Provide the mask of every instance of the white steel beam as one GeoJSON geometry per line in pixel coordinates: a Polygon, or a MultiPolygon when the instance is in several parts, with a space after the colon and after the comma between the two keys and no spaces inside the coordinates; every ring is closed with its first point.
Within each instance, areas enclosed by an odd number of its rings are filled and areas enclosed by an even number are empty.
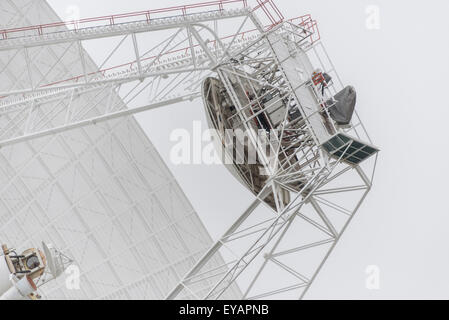
{"type": "MultiPolygon", "coordinates": [[[[321,68],[335,75],[336,86],[329,86],[331,92],[343,86],[324,48],[312,39],[313,20],[302,21],[299,25],[272,20],[267,31],[253,9],[248,8],[245,0],[243,8],[223,9],[222,5],[240,1],[219,1],[219,10],[186,14],[186,7],[180,8],[183,14],[152,18],[153,11],[143,12],[144,20],[116,23],[122,16],[111,16],[105,24],[103,19],[86,21],[100,23],[94,27],[79,27],[76,23],[71,31],[64,23],[0,31],[0,55],[5,69],[19,61],[18,75],[11,76],[13,86],[0,92],[0,119],[9,122],[0,131],[0,148],[24,142],[32,152],[37,153],[29,140],[66,132],[72,129],[104,124],[110,131],[107,121],[188,100],[192,101],[200,96],[200,83],[210,74],[218,75],[237,110],[234,118],[249,132],[254,121],[267,110],[262,107],[263,96],[258,96],[255,86],[264,85],[279,92],[278,101],[295,101],[302,108],[303,97],[310,93],[309,80],[297,81],[305,71],[289,69],[300,47],[304,56],[315,54],[321,68]],[[100,68],[96,68],[83,48],[83,42],[116,37],[121,41],[108,53],[100,68]],[[71,63],[83,73],[68,79],[60,63],[68,53],[78,58],[71,63]],[[220,22],[238,21],[231,36],[219,33],[220,22]],[[119,65],[109,64],[120,50],[127,51],[129,61],[119,65]],[[45,67],[38,61],[46,50],[53,55],[55,62],[45,67]],[[162,34],[159,43],[148,50],[144,37],[162,34]],[[133,104],[145,92],[150,96],[149,102],[133,104]],[[262,108],[250,116],[245,115],[255,105],[262,108]],[[242,91],[248,100],[242,103],[242,91]],[[22,74],[28,75],[28,81],[23,81],[22,74]],[[254,72],[250,75],[246,70],[252,68],[254,72]],[[247,98],[252,92],[256,99],[247,98]],[[245,89],[238,92],[236,86],[245,89]]],[[[311,120],[321,125],[320,130],[326,132],[319,111],[304,112],[294,129],[280,124],[279,133],[269,146],[277,157],[274,166],[266,167],[269,177],[255,199],[233,224],[183,277],[171,265],[170,270],[181,279],[168,295],[168,299],[191,297],[220,300],[252,266],[257,271],[249,274],[251,280],[243,292],[243,299],[264,298],[299,290],[301,298],[306,293],[371,188],[375,165],[369,178],[360,166],[351,165],[323,152],[311,120]],[[279,288],[261,289],[260,284],[269,265],[273,265],[294,277],[295,281],[279,288]],[[282,259],[324,248],[326,252],[311,259],[311,267],[282,259]],[[333,198],[349,192],[363,194],[349,203],[342,204],[333,198]],[[298,238],[285,249],[284,240],[293,233],[298,238]],[[284,202],[280,195],[285,190],[291,199],[284,202]],[[287,134],[290,138],[289,145],[282,145],[287,134]],[[272,197],[273,206],[267,204],[267,197],[272,197]]],[[[116,256],[109,255],[99,244],[78,208],[47,165],[39,158],[40,163],[77,217],[102,256],[95,268],[105,264],[109,266],[120,291],[132,285],[123,283],[112,261],[116,256]]],[[[145,188],[151,189],[131,155],[127,154],[119,138],[113,132],[112,137],[137,173],[137,183],[145,188]]],[[[126,196],[138,218],[146,220],[137,207],[137,202],[118,178],[114,182],[126,196]]],[[[116,174],[90,137],[85,137],[112,177],[116,174]]],[[[346,130],[358,136],[369,136],[356,113],[356,124],[346,130]]],[[[84,167],[75,163],[93,193],[100,192],[84,167]]],[[[133,242],[128,234],[126,249],[137,258],[136,248],[142,242],[133,242]]],[[[70,158],[77,158],[63,138],[57,138],[70,158]]],[[[270,164],[265,148],[257,147],[258,156],[270,164]]],[[[313,91],[318,103],[315,109],[326,102],[327,96],[320,97],[313,91]]],[[[257,146],[257,139],[253,131],[249,139],[257,146]]],[[[353,140],[339,147],[346,152],[353,140]]],[[[109,207],[104,196],[99,196],[105,207],[109,207]]],[[[124,226],[117,222],[116,226],[125,234],[124,226]]],[[[263,8],[267,1],[262,1],[257,8],[263,8]]],[[[180,249],[188,250],[188,245],[182,244],[180,249]]],[[[288,109],[284,115],[284,124],[288,116],[288,109]]],[[[144,223],[149,233],[150,226],[144,223]]],[[[13,208],[4,204],[12,212],[13,208]]]]}

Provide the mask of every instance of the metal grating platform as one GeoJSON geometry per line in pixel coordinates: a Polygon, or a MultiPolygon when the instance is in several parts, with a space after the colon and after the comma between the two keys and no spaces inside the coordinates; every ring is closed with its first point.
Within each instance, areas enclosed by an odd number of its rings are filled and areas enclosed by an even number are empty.
{"type": "MultiPolygon", "coordinates": [[[[154,147],[132,116],[119,119],[1,148],[0,157],[0,240],[21,250],[33,246],[43,241],[54,244],[72,258],[80,268],[81,282],[79,291],[66,288],[64,277],[48,284],[40,293],[46,299],[161,299],[194,264],[211,244],[211,240],[195,211],[154,147]]],[[[4,25],[13,26],[35,25],[60,20],[44,0],[5,0],[0,2],[0,17],[4,25]]],[[[57,57],[63,47],[56,45],[43,48],[34,57],[33,73],[49,80],[56,76],[73,77],[83,72],[83,68],[77,57],[78,51],[75,46],[59,64],[46,75],[46,65],[57,62],[57,57]]],[[[26,68],[6,51],[0,54],[0,67],[3,71],[0,75],[1,89],[6,90],[15,84],[23,87],[21,80],[26,68]]],[[[95,90],[83,95],[81,100],[91,100],[99,103],[89,113],[95,116],[106,104],[105,93],[95,90]]],[[[12,129],[20,123],[20,114],[3,114],[0,123],[2,130],[12,129]]],[[[36,120],[49,125],[58,119],[47,112],[41,112],[36,120]]],[[[93,72],[99,68],[88,58],[86,68],[93,72]]],[[[232,298],[239,294],[237,289],[227,297],[232,298]]],[[[49,103],[43,110],[55,107],[49,103]]],[[[198,286],[198,292],[206,289],[198,286]]],[[[126,108],[123,102],[120,108],[126,108]]]]}

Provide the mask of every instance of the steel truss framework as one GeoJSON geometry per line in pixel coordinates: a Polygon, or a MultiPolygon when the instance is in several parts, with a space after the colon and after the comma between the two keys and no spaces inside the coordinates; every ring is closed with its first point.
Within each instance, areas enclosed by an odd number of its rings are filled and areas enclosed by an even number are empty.
{"type": "MultiPolygon", "coordinates": [[[[218,75],[230,93],[235,91],[229,80],[232,74],[238,74],[248,64],[262,64],[265,70],[280,68],[281,63],[270,46],[270,35],[277,34],[281,39],[287,32],[291,46],[304,50],[316,66],[332,76],[334,80],[326,94],[330,97],[341,89],[343,85],[319,39],[316,23],[308,15],[286,23],[272,1],[257,1],[255,8],[250,8],[245,1],[217,1],[201,5],[102,18],[1,31],[0,54],[7,59],[5,67],[12,63],[23,66],[13,86],[0,84],[0,95],[4,96],[0,105],[0,147],[27,141],[85,126],[100,126],[101,122],[199,97],[200,81],[210,75],[218,75]],[[104,39],[115,40],[115,45],[109,49],[98,69],[93,70],[86,58],[84,47],[104,39]],[[83,72],[67,80],[59,63],[68,53],[75,58],[72,67],[83,72]],[[52,47],[54,62],[43,67],[41,53],[52,47]]],[[[236,281],[244,290],[241,297],[247,299],[274,297],[303,297],[371,188],[376,159],[369,160],[361,166],[352,166],[325,154],[317,143],[306,118],[294,149],[296,154],[301,154],[300,167],[289,164],[288,159],[272,172],[266,185],[244,213],[198,262],[169,294],[167,298],[196,298],[217,299],[226,297],[228,292],[236,292],[234,285],[236,281]],[[291,200],[287,205],[277,198],[280,188],[290,190],[291,200]],[[273,271],[286,273],[286,283],[272,282],[273,271]],[[263,200],[272,193],[276,201],[276,210],[268,209],[263,200]],[[289,188],[290,183],[300,180],[304,183],[300,190],[289,188]]],[[[354,121],[345,131],[360,139],[370,140],[357,114],[354,121]]],[[[296,99],[291,90],[293,85],[282,75],[276,89],[283,90],[290,99],[296,99]]],[[[233,97],[240,111],[246,107],[233,97]]],[[[281,128],[280,137],[290,128],[281,128]]],[[[262,81],[256,75],[251,80],[262,81]]],[[[277,155],[286,150],[278,148],[277,155]]]]}
{"type": "MultiPolygon", "coordinates": [[[[66,288],[64,276],[41,287],[39,294],[48,299],[162,299],[212,243],[208,234],[191,205],[156,150],[133,117],[122,118],[5,146],[0,149],[0,237],[3,243],[12,244],[20,250],[36,246],[43,241],[56,245],[61,251],[74,260],[80,271],[80,290],[66,288]]],[[[35,25],[59,19],[44,0],[6,0],[0,2],[0,16],[7,26],[35,25]]],[[[46,46],[35,60],[33,74],[40,77],[54,65],[59,77],[66,79],[82,73],[82,64],[78,62],[78,51],[67,52],[64,56],[58,55],[58,47],[46,46]]],[[[26,83],[20,81],[24,65],[20,59],[11,60],[11,52],[5,51],[0,54],[0,83],[6,87],[15,84],[25,87],[26,83]]],[[[98,92],[93,91],[84,94],[70,105],[76,111],[94,100],[90,115],[100,115],[108,100],[101,97],[98,92]]],[[[87,71],[94,72],[99,68],[86,52],[85,57],[87,71]]],[[[42,114],[41,122],[51,123],[51,113],[42,114]]],[[[2,115],[2,125],[13,120],[7,115],[2,115]]],[[[117,106],[123,103],[122,98],[114,93],[117,106]]]]}
{"type": "MultiPolygon", "coordinates": [[[[240,287],[244,289],[242,299],[252,299],[282,297],[303,297],[371,188],[375,165],[375,158],[367,166],[371,176],[367,176],[362,168],[344,163],[341,158],[329,157],[316,141],[313,130],[306,118],[302,124],[293,128],[283,124],[271,146],[277,160],[266,184],[255,200],[232,226],[213,246],[170,294],[167,298],[186,298],[212,278],[214,284],[205,295],[195,297],[205,299],[219,299],[240,276],[240,287]],[[260,206],[266,205],[264,198],[273,193],[276,205],[275,214],[267,215],[265,210],[258,210],[260,206]],[[209,264],[210,259],[217,255],[227,257],[226,263],[219,268],[209,264]],[[291,199],[288,205],[281,200],[281,189],[289,190],[291,199]],[[272,280],[279,272],[288,274],[286,284],[278,284],[285,275],[272,280]],[[282,138],[288,135],[290,139],[288,144],[283,143],[282,138]],[[291,186],[299,181],[303,182],[299,189],[291,186]],[[297,162],[292,160],[294,156],[299,157],[297,162]]],[[[342,84],[322,46],[310,42],[308,34],[303,32],[303,28],[287,22],[263,33],[262,37],[236,53],[228,63],[223,63],[216,69],[220,79],[224,84],[238,110],[236,114],[249,132],[256,116],[244,117],[245,111],[262,101],[265,96],[280,92],[278,99],[286,99],[302,105],[294,93],[295,86],[315,86],[316,92],[320,92],[309,78],[298,84],[290,83],[283,73],[282,62],[272,48],[276,41],[286,41],[293,50],[304,50],[319,67],[336,79],[318,100],[322,105],[343,88],[342,84]],[[260,93],[254,88],[244,103],[238,96],[247,86],[243,85],[244,80],[254,84],[261,83],[271,88],[260,93]]],[[[359,119],[345,131],[356,137],[370,141],[359,119]]],[[[351,142],[347,142],[340,150],[348,150],[351,142]]],[[[275,102],[261,109],[266,113],[275,102]]],[[[259,153],[264,154],[266,150],[263,146],[259,153]]],[[[286,109],[284,119],[288,116],[286,109]]]]}

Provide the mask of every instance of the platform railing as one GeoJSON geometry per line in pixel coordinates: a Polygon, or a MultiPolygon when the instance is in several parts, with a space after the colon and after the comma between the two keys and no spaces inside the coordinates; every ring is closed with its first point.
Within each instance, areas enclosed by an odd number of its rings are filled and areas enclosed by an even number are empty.
{"type": "MultiPolygon", "coordinates": [[[[147,21],[149,24],[152,20],[177,16],[186,16],[198,13],[211,12],[220,12],[224,10],[239,9],[249,8],[248,4],[248,0],[218,0],[187,5],[168,7],[169,8],[156,9],[104,16],[59,22],[0,30],[1,39],[6,40],[16,36],[31,35],[42,35],[60,31],[60,28],[67,28],[75,31],[86,28],[105,26],[112,26],[125,23],[141,21],[147,21]]],[[[284,18],[275,4],[273,0],[256,0],[258,5],[253,8],[253,12],[259,10],[263,11],[268,18],[272,25],[280,24],[284,18]]]]}
{"type": "Polygon", "coordinates": [[[218,0],[193,4],[156,9],[104,16],[88,18],[77,20],[63,21],[52,23],[0,30],[2,39],[8,39],[13,35],[18,33],[31,31],[38,35],[41,35],[57,31],[58,28],[64,27],[76,30],[90,27],[107,26],[113,26],[123,23],[141,21],[145,21],[149,22],[155,19],[165,18],[171,16],[186,16],[192,14],[208,11],[222,11],[226,9],[243,9],[248,7],[247,0],[218,0]]]}

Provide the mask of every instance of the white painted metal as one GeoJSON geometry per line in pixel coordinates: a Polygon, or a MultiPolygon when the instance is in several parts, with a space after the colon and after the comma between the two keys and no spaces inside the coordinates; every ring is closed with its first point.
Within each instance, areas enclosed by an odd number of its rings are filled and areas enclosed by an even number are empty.
{"type": "MultiPolygon", "coordinates": [[[[131,299],[155,299],[164,297],[211,243],[210,237],[177,183],[144,133],[132,117],[126,116],[111,121],[5,146],[0,151],[0,237],[4,243],[11,243],[21,250],[43,241],[54,244],[72,258],[80,269],[80,290],[66,288],[64,275],[57,281],[46,284],[39,293],[47,299],[131,299]]],[[[0,116],[0,128],[4,138],[24,135],[19,126],[26,125],[28,133],[49,129],[71,118],[70,123],[91,117],[96,117],[109,110],[113,113],[125,109],[125,104],[116,92],[117,86],[91,87],[83,91],[60,91],[43,105],[33,96],[14,96],[11,101],[26,101],[15,111],[8,110],[0,116]],[[22,117],[29,117],[24,123],[22,117]]],[[[82,63],[77,46],[58,45],[29,49],[31,75],[33,86],[83,74],[83,63],[89,72],[99,69],[84,51],[82,63]]],[[[44,0],[6,0],[0,2],[0,17],[4,27],[42,24],[60,20],[44,0]]],[[[30,82],[26,64],[22,64],[22,55],[13,50],[0,52],[0,80],[1,91],[26,89],[30,82]]],[[[41,96],[49,97],[55,92],[43,92],[41,96]]]]}
{"type": "Polygon", "coordinates": [[[10,288],[11,284],[10,275],[11,273],[5,259],[2,252],[1,252],[0,257],[0,293],[4,293],[5,292],[10,288]]]}
{"type": "Polygon", "coordinates": [[[5,292],[0,296],[0,300],[23,300],[28,298],[26,297],[37,290],[37,289],[32,279],[31,279],[27,276],[26,276],[21,279],[16,282],[17,283],[12,284],[9,290],[5,292]]]}
{"type": "Polygon", "coordinates": [[[73,261],[58,250],[54,246],[50,244],[42,243],[43,252],[46,258],[47,269],[47,273],[51,276],[52,279],[56,279],[62,275],[69,265],[73,263],[73,261]]]}
{"type": "MultiPolygon", "coordinates": [[[[350,141],[342,146],[343,155],[339,157],[331,156],[320,147],[338,130],[334,125],[332,134],[325,126],[319,107],[324,97],[320,98],[316,95],[312,79],[314,70],[319,67],[336,79],[326,90],[331,96],[344,87],[329,60],[326,67],[323,63],[327,57],[324,50],[318,54],[319,45],[310,42],[307,34],[303,34],[301,27],[285,23],[267,32],[258,41],[233,55],[229,62],[221,64],[216,70],[243,123],[251,131],[255,117],[244,111],[258,103],[267,112],[271,105],[259,103],[267,93],[258,94],[259,90],[252,89],[240,79],[245,77],[254,83],[261,83],[281,93],[283,97],[296,102],[303,115],[302,123],[293,128],[299,132],[298,137],[289,144],[270,148],[277,150],[277,157],[286,156],[286,150],[290,149],[291,155],[270,172],[265,187],[257,194],[257,199],[189,272],[167,297],[168,299],[181,298],[191,289],[212,278],[215,284],[200,298],[207,299],[221,299],[233,283],[239,282],[245,299],[280,298],[303,297],[313,282],[321,268],[371,188],[372,178],[368,178],[361,167],[348,163],[342,159],[352,145],[350,141]],[[270,194],[274,195],[276,205],[271,216],[259,207],[270,194]],[[213,257],[221,255],[228,258],[221,268],[211,267],[210,262],[213,257]],[[276,197],[280,190],[289,190],[291,199],[287,204],[276,197]],[[294,184],[301,180],[300,189],[294,184]],[[292,160],[295,155],[299,158],[298,162],[292,160]],[[288,276],[290,281],[280,282],[288,276]],[[274,276],[278,273],[284,273],[281,277],[274,276]],[[242,97],[242,92],[247,92],[246,97],[242,97]],[[313,59],[317,65],[312,66],[313,59]]],[[[370,141],[364,130],[357,130],[357,125],[350,125],[347,129],[355,137],[370,141]]],[[[375,157],[364,163],[366,169],[374,173],[375,157]]],[[[291,129],[287,125],[280,125],[280,141],[291,129]]],[[[266,154],[264,146],[258,148],[258,154],[266,154]]],[[[360,122],[356,114],[353,120],[360,122]]]]}
{"type": "MultiPolygon", "coordinates": [[[[250,9],[246,7],[192,14],[178,17],[169,12],[169,17],[147,21],[131,22],[75,30],[67,30],[62,26],[53,27],[41,35],[33,35],[40,30],[32,29],[24,32],[10,31],[7,39],[0,41],[0,56],[4,56],[5,66],[15,66],[18,73],[28,74],[27,70],[31,69],[32,77],[17,79],[10,84],[0,85],[0,96],[6,96],[0,103],[0,116],[4,114],[8,122],[0,130],[0,146],[8,145],[116,118],[185,100],[192,100],[198,97],[199,81],[224,59],[229,57],[229,52],[242,48],[250,41],[255,40],[261,31],[256,28],[257,22],[250,9]],[[110,53],[99,69],[86,59],[86,55],[80,49],[85,41],[112,39],[120,42],[110,53]],[[106,100],[104,108],[98,106],[99,101],[112,92],[126,97],[126,107],[120,99],[106,100]],[[120,52],[127,51],[129,59],[117,65],[111,62],[120,52]],[[70,76],[60,68],[61,60],[71,60],[70,67],[74,75],[70,76]],[[132,100],[136,101],[143,97],[142,91],[146,95],[144,104],[140,103],[137,108],[128,103],[132,100]],[[54,59],[49,61],[44,53],[48,50],[52,50],[54,59]],[[52,121],[39,120],[39,113],[45,113],[52,121]],[[217,21],[224,25],[221,31],[214,30],[217,21]],[[95,96],[95,100],[82,101],[88,94],[95,96]],[[23,57],[32,55],[27,64],[22,62],[23,57]],[[141,55],[136,59],[136,48],[140,48],[141,55]],[[14,126],[7,118],[14,119],[14,126]]],[[[239,4],[245,1],[223,1],[239,4]]]]}
{"type": "Polygon", "coordinates": [[[28,248],[21,252],[13,248],[8,248],[7,244],[2,244],[2,255],[0,259],[0,300],[19,300],[26,299],[37,300],[42,297],[35,292],[40,288],[61,277],[73,261],[51,245],[43,244],[43,250],[36,248],[28,248]]]}
{"type": "MultiPolygon", "coordinates": [[[[57,243],[83,267],[81,291],[68,291],[59,282],[45,290],[46,297],[85,298],[197,298],[214,299],[232,297],[254,298],[303,296],[308,289],[370,189],[376,160],[368,161],[369,178],[362,168],[328,156],[319,146],[325,139],[317,119],[315,102],[311,113],[306,115],[307,128],[301,128],[301,145],[295,150],[302,155],[300,170],[287,161],[270,174],[270,179],[251,205],[225,234],[206,252],[210,240],[194,211],[152,146],[129,114],[197,97],[201,80],[213,72],[218,74],[230,93],[235,93],[228,78],[239,69],[233,65],[243,55],[261,63],[284,65],[284,82],[278,89],[288,89],[299,104],[304,103],[304,93],[293,69],[300,65],[288,66],[292,48],[278,45],[279,32],[283,27],[297,40],[289,42],[303,59],[305,79],[310,78],[311,64],[333,76],[335,85],[328,88],[333,95],[343,86],[322,44],[311,41],[310,25],[285,23],[276,28],[265,29],[259,15],[251,9],[233,9],[173,17],[71,30],[58,26],[59,33],[46,33],[40,28],[27,29],[13,38],[5,31],[0,46],[1,75],[0,92],[5,96],[0,104],[0,159],[5,165],[1,177],[4,187],[0,190],[1,222],[0,234],[10,242],[25,244],[33,238],[57,243]],[[119,42],[98,69],[83,49],[83,43],[113,37],[119,42]],[[291,200],[287,205],[275,197],[276,211],[260,205],[271,192],[276,195],[280,189],[289,189],[290,183],[302,180],[301,190],[290,190],[291,200]],[[269,282],[274,267],[293,278],[285,284],[269,282]],[[120,48],[127,52],[130,60],[117,66],[110,62],[120,48]],[[161,41],[145,48],[145,34],[161,41]],[[242,295],[236,286],[237,280],[244,290],[242,295]],[[143,104],[142,91],[148,95],[143,104]],[[234,30],[225,35],[222,30],[234,30]]],[[[21,14],[23,21],[15,21],[15,25],[31,25],[56,19],[43,1],[6,1],[2,5],[4,20],[21,14]],[[29,2],[46,15],[42,21],[33,21],[34,17],[23,15],[29,2]]],[[[370,141],[357,113],[351,126],[343,130],[359,139],[370,141]]]]}
{"type": "Polygon", "coordinates": [[[331,136],[328,132],[319,113],[318,107],[320,102],[314,94],[312,88],[305,83],[310,80],[310,75],[313,73],[314,69],[306,53],[301,47],[289,48],[288,43],[278,33],[270,33],[267,38],[270,44],[281,69],[289,83],[298,85],[290,88],[294,94],[306,119],[309,123],[308,127],[317,143],[321,144],[327,141],[331,136]]]}

